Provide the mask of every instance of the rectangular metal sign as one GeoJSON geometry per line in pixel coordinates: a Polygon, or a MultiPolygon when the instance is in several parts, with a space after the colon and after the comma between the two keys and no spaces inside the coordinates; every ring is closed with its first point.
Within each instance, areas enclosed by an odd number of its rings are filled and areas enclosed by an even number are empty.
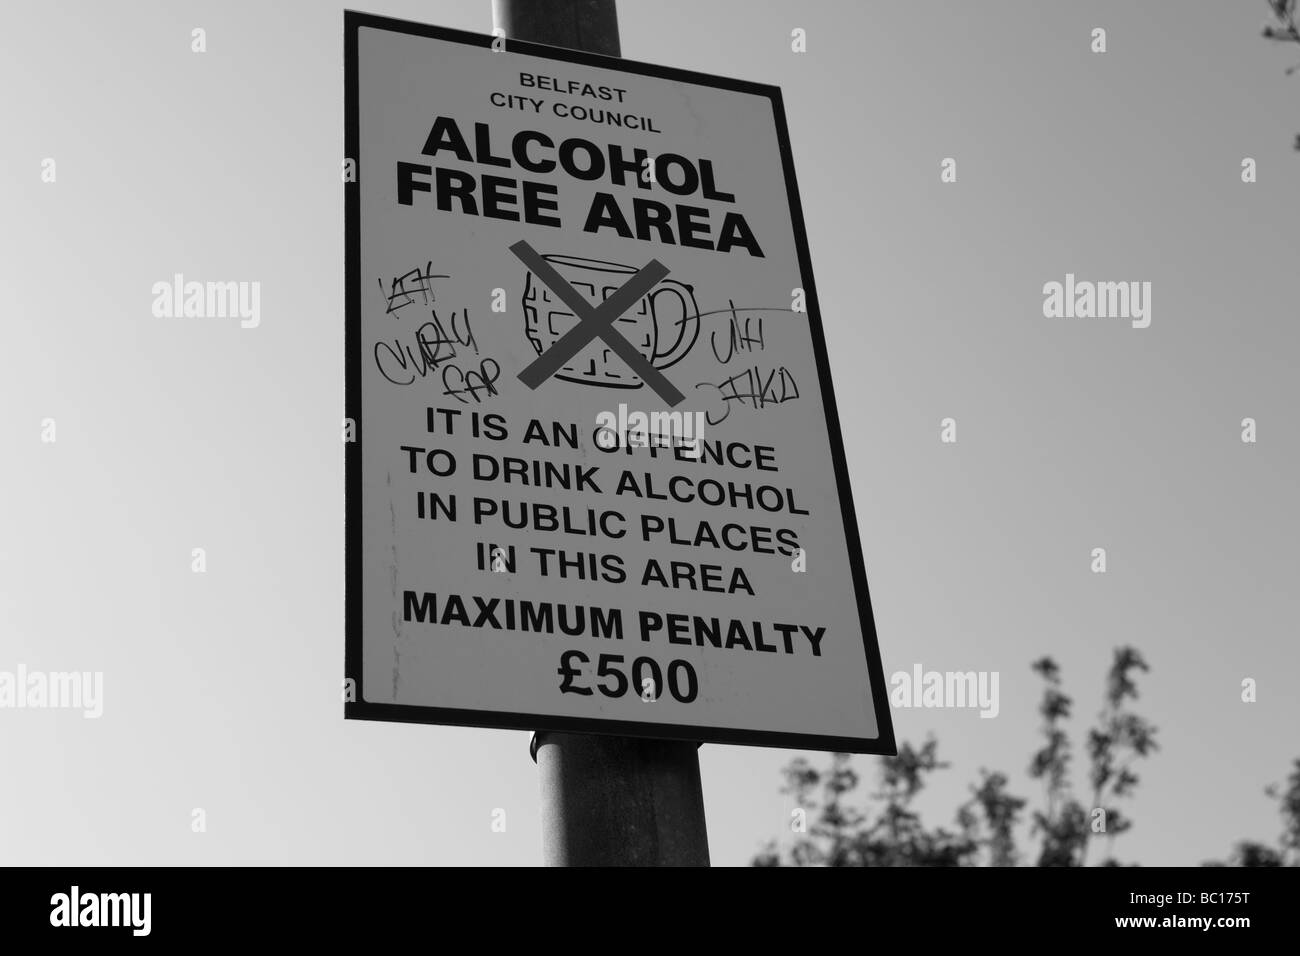
{"type": "Polygon", "coordinates": [[[346,16],[346,596],[348,717],[883,753],[894,753],[893,732],[780,92],[774,87],[348,12],[346,16]]]}

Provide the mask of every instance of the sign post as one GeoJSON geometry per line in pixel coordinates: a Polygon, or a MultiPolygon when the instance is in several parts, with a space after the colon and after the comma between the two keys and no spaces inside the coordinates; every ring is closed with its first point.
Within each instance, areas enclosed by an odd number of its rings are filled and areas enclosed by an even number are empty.
{"type": "Polygon", "coordinates": [[[543,787],[547,863],[708,865],[696,744],[705,742],[893,754],[892,726],[780,91],[776,87],[616,59],[618,35],[612,0],[496,4],[505,36],[482,36],[351,12],[345,14],[346,152],[358,175],[347,187],[347,415],[357,432],[347,447],[347,718],[530,729],[543,787]]]}
{"type": "MultiPolygon", "coordinates": [[[[610,866],[619,865],[706,866],[710,865],[697,744],[691,742],[535,731],[529,749],[539,769],[542,805],[543,859],[546,866],[610,866]]],[[[621,55],[615,0],[493,0],[494,22],[506,37],[616,57],[621,55]]]]}

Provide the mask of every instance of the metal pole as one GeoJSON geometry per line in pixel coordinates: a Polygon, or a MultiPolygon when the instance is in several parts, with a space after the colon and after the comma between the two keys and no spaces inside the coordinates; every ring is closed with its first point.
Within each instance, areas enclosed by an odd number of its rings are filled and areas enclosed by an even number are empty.
{"type": "MultiPolygon", "coordinates": [[[[709,866],[709,859],[697,743],[606,736],[537,732],[529,748],[538,765],[541,789],[544,863],[549,866],[709,866]]],[[[570,48],[616,57],[621,54],[614,0],[493,0],[494,22],[508,38],[570,48]]]]}
{"type": "Polygon", "coordinates": [[[697,744],[688,742],[537,732],[530,747],[539,767],[542,801],[543,857],[546,866],[709,866],[709,858],[697,744]]]}
{"type": "Polygon", "coordinates": [[[507,39],[515,39],[580,50],[614,57],[621,56],[616,10],[614,0],[493,0],[494,25],[503,30],[507,39]]]}

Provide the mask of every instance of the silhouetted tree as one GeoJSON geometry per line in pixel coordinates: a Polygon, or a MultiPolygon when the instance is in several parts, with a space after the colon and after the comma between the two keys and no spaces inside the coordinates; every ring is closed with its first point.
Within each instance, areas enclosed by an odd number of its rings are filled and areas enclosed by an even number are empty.
{"type": "Polygon", "coordinates": [[[932,738],[918,749],[904,742],[897,756],[881,758],[881,789],[868,797],[879,809],[873,819],[845,799],[856,790],[861,780],[851,765],[851,754],[834,753],[827,770],[814,769],[803,756],[795,759],[783,771],[786,781],[782,792],[792,795],[797,806],[791,818],[795,839],[783,851],[774,840],[752,861],[755,866],[908,866],[963,865],[979,850],[975,839],[940,828],[927,830],[912,805],[931,774],[948,767],[937,759],[937,745],[932,738]]]}
{"type": "Polygon", "coordinates": [[[1206,866],[1270,867],[1300,866],[1300,759],[1295,759],[1291,775],[1287,779],[1285,789],[1275,784],[1264,789],[1267,795],[1278,801],[1280,815],[1283,821],[1283,830],[1276,848],[1254,841],[1238,841],[1226,862],[1214,861],[1206,862],[1206,866]]]}
{"type": "Polygon", "coordinates": [[[1028,773],[1032,778],[1045,780],[1046,807],[1033,813],[1033,834],[1042,836],[1042,846],[1037,862],[1039,866],[1073,866],[1085,839],[1087,820],[1083,808],[1069,797],[1068,782],[1069,765],[1072,757],[1069,739],[1062,725],[1070,717],[1072,699],[1060,690],[1061,681],[1059,668],[1052,659],[1044,657],[1031,666],[1047,683],[1039,711],[1044,720],[1043,728],[1044,744],[1032,757],[1028,773]]]}
{"type": "MultiPolygon", "coordinates": [[[[970,788],[971,797],[956,809],[957,831],[925,827],[913,804],[932,774],[949,767],[937,757],[937,742],[931,737],[919,749],[904,741],[895,757],[879,757],[881,787],[860,807],[852,802],[860,781],[848,754],[833,754],[828,768],[820,771],[800,756],[785,767],[783,792],[792,796],[797,806],[791,823],[796,837],[784,848],[772,840],[753,860],[754,865],[900,866],[969,865],[1013,866],[1021,862],[1014,835],[1028,801],[1009,792],[1007,775],[981,768],[979,782],[970,788]]],[[[1071,794],[1070,783],[1071,746],[1063,724],[1070,715],[1073,700],[1062,691],[1059,667],[1048,657],[1032,665],[1047,684],[1039,711],[1043,718],[1044,745],[1032,756],[1029,775],[1045,781],[1045,806],[1032,814],[1032,835],[1042,837],[1036,861],[1038,866],[1080,866],[1085,864],[1092,834],[1105,833],[1109,841],[1132,826],[1115,803],[1131,795],[1139,780],[1132,765],[1156,749],[1154,728],[1128,706],[1138,697],[1134,675],[1149,668],[1134,648],[1118,648],[1108,675],[1103,707],[1087,738],[1093,813],[1071,794]]],[[[1101,865],[1119,865],[1109,856],[1101,865]]]]}
{"type": "Polygon", "coordinates": [[[986,853],[983,863],[993,866],[1016,866],[1020,859],[1015,845],[1014,830],[1027,800],[1007,793],[1008,778],[1000,772],[991,773],[981,767],[979,785],[971,787],[972,798],[958,809],[958,820],[965,835],[986,853]]]}
{"type": "MultiPolygon", "coordinates": [[[[1266,0],[1276,22],[1271,24],[1266,24],[1263,29],[1263,36],[1274,41],[1300,44],[1300,32],[1295,19],[1296,0],[1266,0]]],[[[1285,72],[1289,76],[1300,69],[1300,62],[1287,68],[1285,72]]],[[[1297,134],[1294,146],[1300,151],[1300,134],[1297,134]]]]}
{"type": "MultiPolygon", "coordinates": [[[[1045,745],[1035,753],[1029,769],[1030,777],[1046,779],[1046,809],[1035,813],[1033,832],[1043,837],[1039,866],[1085,866],[1091,837],[1095,833],[1104,833],[1110,847],[1115,837],[1131,828],[1132,824],[1115,803],[1131,795],[1139,780],[1132,765],[1156,749],[1154,726],[1127,707],[1138,697],[1134,673],[1150,669],[1135,648],[1117,648],[1108,674],[1103,707],[1096,726],[1087,733],[1087,748],[1090,761],[1091,804],[1088,808],[1069,794],[1070,742],[1061,724],[1069,717],[1073,700],[1061,691],[1059,669],[1049,657],[1037,661],[1032,668],[1048,683],[1039,710],[1044,719],[1045,745]]],[[[1113,858],[1107,858],[1102,865],[1113,864],[1113,858]]]]}

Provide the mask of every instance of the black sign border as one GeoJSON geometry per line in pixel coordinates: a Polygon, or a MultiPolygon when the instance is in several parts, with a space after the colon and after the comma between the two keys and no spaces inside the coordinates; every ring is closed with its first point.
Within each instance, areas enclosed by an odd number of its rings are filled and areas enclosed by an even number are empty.
{"type": "MultiPolygon", "coordinates": [[[[361,359],[360,194],[356,181],[345,183],[346,256],[345,414],[355,427],[354,440],[345,443],[345,676],[354,679],[355,699],[344,703],[344,718],[352,719],[651,738],[783,748],[894,755],[897,751],[838,415],[780,87],[509,39],[507,50],[538,57],[767,97],[772,105],[821,390],[867,660],[869,681],[879,735],[871,738],[745,730],[741,729],[365,702],[362,679],[362,459],[361,359]]],[[[358,30],[366,27],[490,49],[494,37],[347,10],[344,14],[345,106],[345,156],[359,162],[358,30]]]]}

